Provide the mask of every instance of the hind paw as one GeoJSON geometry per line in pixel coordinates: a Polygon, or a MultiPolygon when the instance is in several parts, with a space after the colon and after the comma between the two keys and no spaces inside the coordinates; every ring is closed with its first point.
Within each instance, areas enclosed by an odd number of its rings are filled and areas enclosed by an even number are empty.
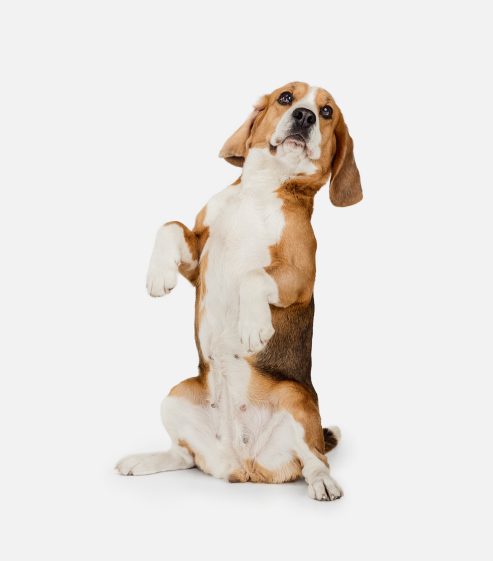
{"type": "Polygon", "coordinates": [[[335,501],[343,496],[342,490],[334,479],[329,474],[321,474],[312,480],[312,481],[308,483],[308,492],[310,497],[315,500],[322,501],[335,501]]]}

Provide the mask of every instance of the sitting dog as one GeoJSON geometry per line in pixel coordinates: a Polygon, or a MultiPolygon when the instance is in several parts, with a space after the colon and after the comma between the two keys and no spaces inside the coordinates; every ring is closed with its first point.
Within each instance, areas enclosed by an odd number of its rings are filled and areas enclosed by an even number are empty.
{"type": "Polygon", "coordinates": [[[162,403],[162,420],[173,442],[168,452],[127,456],[118,463],[117,470],[124,475],[139,475],[196,467],[209,474],[233,482],[281,483],[305,477],[310,497],[319,500],[336,500],[343,492],[330,474],[326,454],[341,438],[338,428],[322,429],[317,395],[311,381],[311,353],[313,318],[316,240],[310,223],[315,195],[330,177],[329,197],[335,206],[349,206],[362,200],[360,179],[353,155],[353,143],[340,110],[328,91],[295,81],[261,98],[243,125],[226,142],[219,155],[233,165],[243,167],[240,179],[213,197],[199,213],[192,231],[180,222],[169,222],[158,230],[147,279],[148,294],[157,298],[169,293],[176,285],[178,271],[196,287],[195,337],[199,358],[198,374],[176,385],[162,403]]]}

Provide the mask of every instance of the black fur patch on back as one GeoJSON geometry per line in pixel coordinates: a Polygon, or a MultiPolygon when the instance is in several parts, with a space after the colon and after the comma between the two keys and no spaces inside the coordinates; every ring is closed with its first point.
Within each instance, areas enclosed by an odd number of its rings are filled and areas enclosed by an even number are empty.
{"type": "Polygon", "coordinates": [[[324,443],[325,447],[325,452],[328,452],[337,446],[338,442],[337,438],[332,431],[328,428],[323,428],[324,443]]]}
{"type": "Polygon", "coordinates": [[[293,380],[299,382],[311,392],[317,401],[317,395],[311,381],[311,356],[314,310],[314,301],[313,297],[307,305],[296,304],[285,308],[271,306],[273,325],[276,332],[264,349],[255,358],[253,363],[256,369],[262,373],[277,380],[293,380]]]}

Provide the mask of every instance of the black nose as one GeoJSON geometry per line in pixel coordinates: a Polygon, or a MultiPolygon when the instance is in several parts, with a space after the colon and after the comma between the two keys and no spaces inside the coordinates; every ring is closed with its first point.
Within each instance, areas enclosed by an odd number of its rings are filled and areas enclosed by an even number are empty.
{"type": "Polygon", "coordinates": [[[316,121],[316,117],[314,113],[309,109],[300,107],[294,110],[292,115],[295,122],[300,128],[305,129],[311,127],[316,121]]]}

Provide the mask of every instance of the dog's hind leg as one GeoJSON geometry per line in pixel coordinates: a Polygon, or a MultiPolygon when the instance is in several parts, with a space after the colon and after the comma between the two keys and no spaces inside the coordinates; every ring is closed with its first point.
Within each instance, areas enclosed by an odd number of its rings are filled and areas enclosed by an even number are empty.
{"type": "Polygon", "coordinates": [[[173,442],[181,448],[186,449],[190,454],[196,466],[204,472],[219,478],[226,478],[231,471],[237,467],[238,463],[228,446],[229,436],[227,432],[228,424],[223,424],[223,405],[212,401],[204,379],[200,377],[185,380],[173,388],[162,404],[161,411],[163,423],[173,442]]]}
{"type": "Polygon", "coordinates": [[[284,389],[283,404],[287,411],[292,415],[294,432],[297,452],[303,466],[302,473],[308,485],[308,493],[311,498],[322,501],[332,501],[340,498],[344,494],[336,481],[332,478],[328,462],[324,452],[327,447],[321,425],[319,412],[317,403],[309,394],[302,391],[299,387],[294,389],[288,381],[284,389]]]}
{"type": "Polygon", "coordinates": [[[199,376],[185,380],[173,388],[170,393],[163,401],[161,411],[163,423],[173,443],[170,451],[162,453],[131,455],[121,460],[116,467],[119,473],[125,475],[143,475],[166,471],[185,469],[196,466],[203,471],[219,478],[226,478],[229,473],[238,467],[238,463],[222,445],[222,436],[220,432],[221,422],[220,407],[210,401],[205,377],[199,376]]]}
{"type": "Polygon", "coordinates": [[[207,393],[205,382],[200,376],[183,381],[170,391],[170,395],[180,395],[187,396],[192,403],[187,400],[180,406],[171,407],[170,397],[165,398],[162,405],[162,414],[163,420],[172,440],[172,448],[165,452],[129,455],[121,459],[114,468],[122,475],[147,475],[167,471],[172,471],[192,468],[197,465],[195,454],[190,448],[188,442],[184,439],[180,429],[187,429],[190,424],[199,426],[206,425],[205,420],[195,413],[194,409],[201,411],[200,405],[206,403],[207,393]]]}
{"type": "MultiPolygon", "coordinates": [[[[292,381],[274,382],[263,376],[256,378],[255,387],[257,397],[270,396],[279,412],[287,412],[291,431],[287,433],[286,420],[282,426],[284,433],[282,437],[275,439],[270,444],[278,447],[278,451],[265,449],[259,460],[269,467],[269,463],[265,460],[278,456],[284,446],[284,453],[293,450],[302,467],[301,472],[307,483],[309,496],[315,500],[330,501],[340,498],[343,494],[341,489],[331,475],[327,459],[324,453],[327,446],[325,441],[316,397],[308,390],[299,383],[292,381]]],[[[334,429],[334,436],[338,436],[338,430],[334,429]]]]}
{"type": "Polygon", "coordinates": [[[116,466],[116,470],[122,475],[147,475],[160,472],[187,469],[195,466],[193,457],[187,449],[176,445],[166,452],[153,453],[129,455],[120,460],[116,466]]]}

